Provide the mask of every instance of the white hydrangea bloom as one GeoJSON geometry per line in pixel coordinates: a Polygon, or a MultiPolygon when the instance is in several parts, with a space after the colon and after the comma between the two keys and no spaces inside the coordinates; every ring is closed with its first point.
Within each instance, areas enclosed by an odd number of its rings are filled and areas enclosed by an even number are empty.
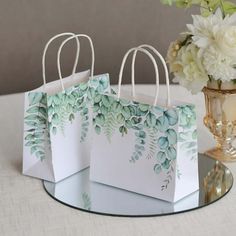
{"type": "Polygon", "coordinates": [[[203,64],[208,74],[212,76],[215,80],[228,81],[232,80],[236,78],[236,70],[234,67],[234,60],[226,55],[221,53],[216,47],[212,45],[207,48],[203,53],[203,64]]]}
{"type": "Polygon", "coordinates": [[[188,33],[194,36],[191,38],[193,39],[193,43],[197,45],[200,49],[201,48],[205,49],[206,48],[213,43],[214,43],[216,34],[224,24],[223,19],[222,12],[218,9],[216,13],[209,16],[208,17],[204,17],[200,15],[194,15],[192,16],[193,20],[193,24],[187,24],[187,27],[190,32],[188,33]]]}
{"type": "Polygon", "coordinates": [[[215,39],[215,43],[220,51],[222,53],[236,61],[236,25],[234,26],[228,26],[223,28],[217,32],[215,39]]]}
{"type": "Polygon", "coordinates": [[[189,46],[185,46],[181,48],[175,61],[172,66],[175,68],[175,77],[174,82],[178,82],[189,90],[194,94],[198,93],[202,90],[204,86],[206,86],[209,79],[209,78],[202,64],[202,60],[199,53],[199,49],[196,45],[192,44],[187,45],[189,46]]]}
{"type": "Polygon", "coordinates": [[[236,79],[236,13],[223,17],[221,10],[218,9],[215,14],[205,17],[198,15],[193,15],[193,24],[187,25],[188,31],[186,41],[181,41],[180,46],[184,43],[186,45],[177,50],[174,43],[170,46],[167,57],[171,72],[173,72],[175,76],[174,81],[185,87],[193,93],[200,92],[205,85],[206,87],[210,76],[215,80],[220,80],[223,82],[228,82],[236,79]]]}

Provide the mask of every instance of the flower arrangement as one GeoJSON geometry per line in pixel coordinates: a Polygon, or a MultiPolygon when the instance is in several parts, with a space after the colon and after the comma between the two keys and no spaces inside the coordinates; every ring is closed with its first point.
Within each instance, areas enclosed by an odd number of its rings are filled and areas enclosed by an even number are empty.
{"type": "Polygon", "coordinates": [[[171,72],[175,75],[174,82],[178,82],[189,90],[194,94],[201,91],[210,82],[216,84],[219,90],[224,83],[232,83],[236,84],[236,4],[223,0],[161,0],[162,3],[170,5],[174,4],[178,7],[187,8],[194,5],[200,7],[201,15],[193,15],[193,24],[187,24],[187,32],[182,33],[180,38],[174,42],[171,43],[167,54],[167,60],[171,72]]]}

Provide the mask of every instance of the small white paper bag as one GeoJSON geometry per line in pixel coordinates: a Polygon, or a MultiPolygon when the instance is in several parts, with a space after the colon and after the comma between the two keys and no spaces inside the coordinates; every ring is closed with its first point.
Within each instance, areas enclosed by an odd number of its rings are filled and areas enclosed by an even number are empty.
{"type": "MultiPolygon", "coordinates": [[[[37,89],[25,93],[24,139],[23,156],[23,174],[55,182],[59,181],[89,166],[90,160],[90,149],[92,121],[91,106],[93,98],[98,91],[101,92],[109,91],[110,86],[108,74],[93,76],[94,66],[94,50],[92,40],[86,35],[76,35],[70,33],[71,37],[65,40],[61,45],[58,51],[58,68],[60,80],[49,83],[46,83],[45,76],[45,56],[48,45],[52,40],[46,45],[43,58],[43,65],[44,85],[37,89]],[[89,71],[74,73],[70,76],[62,79],[60,65],[60,52],[66,42],[76,37],[79,50],[79,44],[78,37],[84,37],[89,40],[92,52],[92,59],[91,76],[89,80],[89,71]]],[[[77,51],[76,64],[78,60],[78,49],[77,51]]],[[[60,36],[56,35],[53,39],[60,36]]]]}
{"type": "Polygon", "coordinates": [[[94,130],[90,169],[90,179],[97,182],[113,186],[167,201],[175,202],[182,198],[199,189],[198,176],[198,160],[196,126],[196,115],[194,105],[175,101],[170,101],[169,79],[167,67],[163,58],[158,51],[148,45],[142,45],[138,48],[134,48],[128,51],[123,60],[120,72],[118,88],[118,95],[105,94],[99,95],[95,98],[94,111],[94,130]],[[152,61],[156,72],[156,97],[135,94],[134,88],[134,64],[137,51],[140,51],[148,55],[152,61]],[[167,103],[158,99],[159,82],[158,68],[155,59],[144,47],[151,49],[161,60],[165,68],[168,96],[167,103]],[[130,52],[134,52],[132,67],[132,74],[133,96],[121,91],[121,82],[124,64],[130,52]]]}

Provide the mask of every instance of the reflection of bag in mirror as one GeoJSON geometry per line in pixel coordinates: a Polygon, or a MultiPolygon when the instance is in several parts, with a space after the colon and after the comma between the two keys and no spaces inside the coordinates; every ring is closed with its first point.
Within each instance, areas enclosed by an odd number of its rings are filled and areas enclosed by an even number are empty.
{"type": "Polygon", "coordinates": [[[157,198],[172,202],[175,202],[182,198],[199,189],[198,174],[198,160],[196,126],[196,115],[194,105],[173,101],[170,103],[169,79],[167,67],[163,58],[154,48],[148,45],[143,45],[138,48],[134,48],[128,51],[123,60],[121,67],[117,95],[99,95],[98,101],[94,107],[94,129],[95,129],[91,154],[90,175],[91,180],[157,198]],[[134,75],[134,64],[137,51],[141,51],[149,56],[154,66],[156,74],[156,93],[155,98],[148,96],[135,94],[134,75]],[[167,102],[158,100],[159,84],[159,76],[157,64],[154,58],[144,47],[151,49],[158,55],[164,65],[168,92],[167,102]],[[121,83],[124,65],[128,56],[132,52],[134,52],[132,66],[132,80],[133,96],[131,96],[124,91],[121,92],[121,83]]]}
{"type": "Polygon", "coordinates": [[[55,182],[59,181],[89,166],[90,160],[90,146],[92,122],[91,105],[96,92],[101,92],[110,91],[109,79],[108,74],[93,76],[94,66],[94,49],[91,39],[86,35],[77,35],[70,33],[65,33],[53,37],[48,43],[45,48],[43,56],[43,71],[44,85],[34,90],[25,93],[24,141],[23,162],[23,174],[55,182]],[[46,83],[45,74],[45,55],[49,44],[56,38],[63,35],[70,35],[71,37],[66,39],[61,45],[58,51],[57,63],[60,80],[48,83],[46,83]],[[77,45],[77,53],[72,75],[66,78],[62,78],[60,66],[60,54],[63,47],[68,41],[75,38],[77,45]],[[87,71],[75,73],[76,66],[78,61],[79,51],[80,46],[78,37],[84,37],[89,40],[92,52],[92,64],[91,71],[87,71]],[[89,73],[92,76],[89,78],[89,73]]]}
{"type": "Polygon", "coordinates": [[[47,192],[61,202],[68,205],[85,210],[99,213],[132,216],[146,216],[179,212],[189,209],[195,208],[199,206],[199,192],[197,191],[175,204],[139,194],[105,185],[89,181],[89,168],[88,168],[56,184],[44,182],[47,192]]]}

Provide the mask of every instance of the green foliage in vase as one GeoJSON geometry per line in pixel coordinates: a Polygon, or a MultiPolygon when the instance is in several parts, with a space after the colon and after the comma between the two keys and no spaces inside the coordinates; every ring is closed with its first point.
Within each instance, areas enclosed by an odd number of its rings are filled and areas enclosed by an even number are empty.
{"type": "Polygon", "coordinates": [[[207,16],[214,13],[219,7],[224,14],[224,15],[236,13],[236,4],[230,1],[226,0],[161,0],[161,3],[165,4],[170,6],[174,4],[178,7],[181,8],[188,8],[194,6],[199,6],[202,14],[203,16],[207,16]]]}

